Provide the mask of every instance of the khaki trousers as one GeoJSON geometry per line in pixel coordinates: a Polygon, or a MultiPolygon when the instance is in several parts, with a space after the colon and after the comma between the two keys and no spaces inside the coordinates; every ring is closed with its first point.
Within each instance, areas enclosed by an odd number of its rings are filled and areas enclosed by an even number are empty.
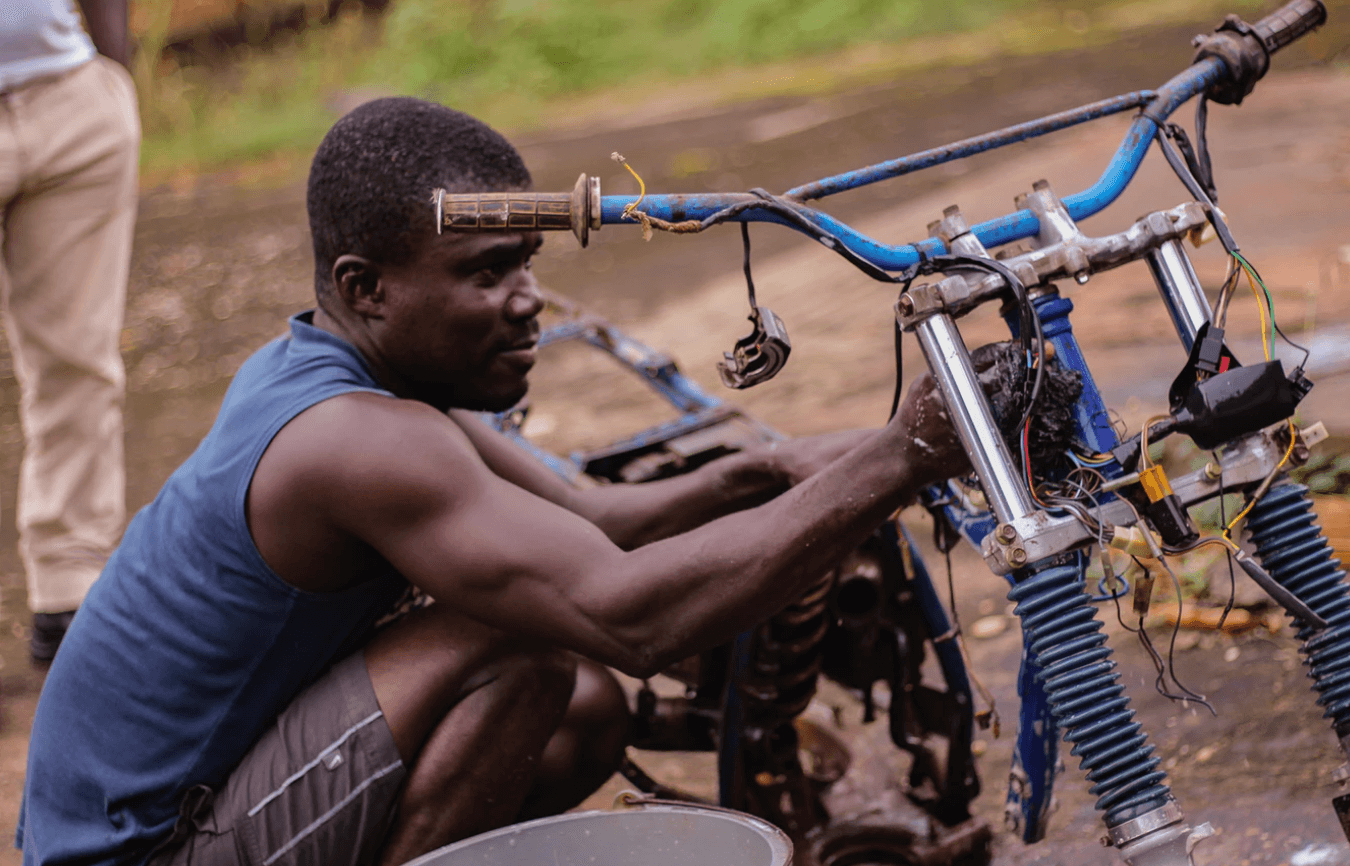
{"type": "Polygon", "coordinates": [[[117,542],[125,520],[122,404],[126,379],[119,349],[137,197],[137,164],[140,132],[133,83],[123,67],[101,56],[69,72],[37,81],[0,95],[0,303],[21,395],[20,416],[26,445],[18,482],[17,513],[20,552],[27,575],[30,610],[50,613],[77,608],[117,542]]]}

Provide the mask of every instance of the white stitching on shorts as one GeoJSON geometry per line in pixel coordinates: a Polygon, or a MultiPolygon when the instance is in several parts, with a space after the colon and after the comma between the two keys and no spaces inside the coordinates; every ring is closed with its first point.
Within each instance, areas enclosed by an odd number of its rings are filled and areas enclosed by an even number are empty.
{"type": "Polygon", "coordinates": [[[247,812],[247,817],[253,817],[267,804],[282,794],[284,790],[321,762],[326,755],[338,748],[358,730],[374,721],[382,716],[382,711],[378,710],[347,730],[336,740],[320,752],[317,756],[288,778],[275,790],[258,803],[247,812]]]}
{"type": "Polygon", "coordinates": [[[305,828],[282,847],[266,858],[263,862],[263,866],[268,866],[284,855],[306,837],[326,822],[368,787],[379,779],[403,766],[401,759],[378,771],[355,788],[336,805],[305,828]]]}

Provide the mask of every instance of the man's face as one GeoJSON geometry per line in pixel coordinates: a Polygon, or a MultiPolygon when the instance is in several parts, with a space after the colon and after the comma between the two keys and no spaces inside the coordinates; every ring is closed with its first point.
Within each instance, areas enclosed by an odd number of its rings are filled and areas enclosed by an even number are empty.
{"type": "Polygon", "coordinates": [[[451,407],[501,412],[518,402],[527,392],[526,376],[534,363],[539,330],[537,316],[544,304],[531,270],[531,258],[543,242],[540,233],[445,234],[429,236],[407,264],[382,267],[381,280],[386,294],[385,313],[376,334],[384,361],[411,386],[414,397],[443,410],[451,407]]]}

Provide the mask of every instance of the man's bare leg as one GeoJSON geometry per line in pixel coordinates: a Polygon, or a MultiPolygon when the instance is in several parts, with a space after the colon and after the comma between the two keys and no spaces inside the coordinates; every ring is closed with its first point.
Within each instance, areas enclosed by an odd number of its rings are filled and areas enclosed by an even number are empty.
{"type": "Polygon", "coordinates": [[[439,846],[513,822],[534,785],[543,752],[562,721],[573,691],[576,657],[562,651],[528,645],[481,624],[455,615],[447,605],[435,605],[413,613],[375,637],[364,651],[374,690],[409,774],[380,861],[387,866],[397,866],[439,846]]]}
{"type": "Polygon", "coordinates": [[[577,663],[576,685],[564,719],[543,752],[533,791],[527,796],[517,820],[526,820],[559,813],[574,807],[609,780],[622,763],[627,742],[629,711],[626,696],[609,670],[596,662],[581,658],[577,663]]]}

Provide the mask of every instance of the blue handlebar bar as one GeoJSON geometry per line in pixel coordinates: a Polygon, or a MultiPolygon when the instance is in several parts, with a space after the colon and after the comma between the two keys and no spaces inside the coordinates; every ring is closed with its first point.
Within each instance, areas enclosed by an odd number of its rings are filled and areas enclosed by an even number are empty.
{"type": "MultiPolygon", "coordinates": [[[[931,238],[908,245],[887,245],[872,239],[826,213],[799,203],[961,158],[1137,107],[1143,107],[1098,181],[1087,189],[1062,199],[1072,218],[1082,220],[1099,212],[1115,201],[1134,177],[1161,123],[1177,108],[1224,77],[1227,71],[1222,61],[1212,56],[1189,67],[1157,90],[1135,92],[941,147],[827,178],[792,189],[782,197],[795,205],[802,215],[871,263],[888,271],[899,271],[918,263],[922,254],[932,257],[948,251],[940,240],[931,238]]],[[[650,195],[641,200],[641,211],[668,222],[705,219],[729,207],[758,198],[750,193],[650,195]]],[[[1040,221],[1026,209],[975,225],[971,230],[988,249],[1038,234],[1040,221]]],[[[637,223],[633,217],[624,217],[624,209],[637,200],[636,196],[602,196],[600,224],[637,223]]],[[[794,227],[786,218],[767,210],[747,209],[730,218],[735,221],[778,223],[794,227]]]]}

